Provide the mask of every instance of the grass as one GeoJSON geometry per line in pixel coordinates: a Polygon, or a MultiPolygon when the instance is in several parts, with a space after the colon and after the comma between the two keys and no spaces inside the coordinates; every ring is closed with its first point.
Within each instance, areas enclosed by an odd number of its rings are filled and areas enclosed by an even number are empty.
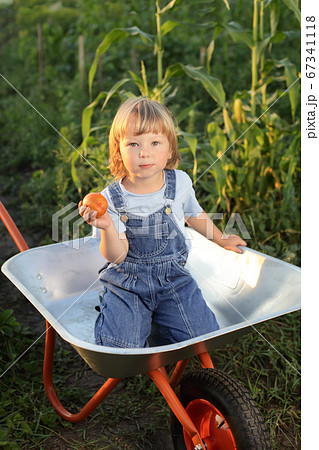
{"type": "Polygon", "coordinates": [[[300,322],[300,313],[296,312],[271,321],[266,323],[259,328],[259,335],[254,331],[239,341],[236,345],[227,347],[213,354],[217,367],[222,368],[235,377],[248,387],[254,399],[259,406],[270,431],[273,448],[282,448],[282,440],[288,441],[291,448],[299,448],[300,442],[300,322]]]}
{"type": "MultiPolygon", "coordinates": [[[[80,449],[101,448],[112,450],[118,447],[135,449],[158,448],[158,440],[169,439],[169,408],[153,383],[146,376],[141,375],[125,379],[83,423],[72,425],[64,421],[54,412],[45,395],[42,380],[43,339],[41,339],[0,379],[1,389],[0,430],[0,446],[7,449],[57,448],[57,441],[60,448],[80,449]]],[[[254,331],[232,344],[211,354],[215,366],[229,373],[248,387],[253,397],[259,406],[269,429],[274,449],[284,448],[283,442],[290,448],[300,448],[300,316],[298,312],[268,322],[261,326],[258,334],[254,331]]],[[[58,339],[55,355],[54,382],[62,403],[73,412],[84,405],[97,389],[85,387],[85,377],[94,375],[81,358],[58,339]]],[[[0,361],[2,369],[17,358],[35,340],[31,331],[24,328],[16,321],[12,312],[4,311],[0,313],[3,344],[0,355],[0,361]]],[[[194,357],[186,370],[193,370],[200,365],[194,357]]]]}

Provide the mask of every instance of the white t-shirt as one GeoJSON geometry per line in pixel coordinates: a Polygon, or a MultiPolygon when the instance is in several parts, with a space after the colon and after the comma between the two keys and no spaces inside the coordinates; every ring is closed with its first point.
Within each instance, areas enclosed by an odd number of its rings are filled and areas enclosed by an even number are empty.
{"type": "MultiPolygon", "coordinates": [[[[185,225],[185,221],[190,217],[196,217],[202,213],[202,209],[197,201],[190,177],[184,172],[180,170],[175,170],[176,178],[176,184],[175,199],[169,201],[175,221],[180,228],[186,239],[186,243],[190,248],[190,237],[187,232],[185,225]]],[[[121,189],[126,203],[126,212],[143,216],[147,216],[160,210],[167,202],[164,196],[166,185],[166,178],[163,187],[158,191],[148,194],[136,194],[126,190],[121,181],[118,183],[121,189]]],[[[110,196],[108,186],[101,193],[108,200],[108,211],[119,234],[126,231],[125,223],[121,221],[119,213],[115,208],[110,196]]],[[[100,239],[101,231],[97,228],[92,226],[93,230],[92,237],[100,239]]]]}

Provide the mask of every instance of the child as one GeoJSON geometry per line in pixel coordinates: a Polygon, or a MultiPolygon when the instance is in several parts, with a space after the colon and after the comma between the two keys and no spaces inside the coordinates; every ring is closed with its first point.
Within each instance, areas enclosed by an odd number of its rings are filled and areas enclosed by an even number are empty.
{"type": "Polygon", "coordinates": [[[144,347],[149,345],[148,340],[151,330],[151,322],[155,322],[162,337],[172,344],[220,329],[214,314],[207,306],[195,281],[185,267],[189,251],[185,221],[198,232],[225,248],[240,253],[239,245],[245,246],[246,242],[236,235],[224,236],[201,208],[196,200],[191,180],[185,172],[175,169],[180,159],[173,119],[167,109],[160,103],[144,98],[133,98],[123,103],[116,114],[109,134],[110,169],[116,180],[102,192],[109,204],[107,212],[101,217],[80,202],[79,207],[80,213],[87,222],[94,226],[93,236],[100,237],[100,250],[107,262],[100,272],[100,278],[105,288],[100,312],[95,325],[96,342],[101,345],[116,347],[144,347]]]}

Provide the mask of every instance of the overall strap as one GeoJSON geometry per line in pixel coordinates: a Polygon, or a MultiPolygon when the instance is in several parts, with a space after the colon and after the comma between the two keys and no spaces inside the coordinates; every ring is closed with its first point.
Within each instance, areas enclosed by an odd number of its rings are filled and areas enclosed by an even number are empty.
{"type": "Polygon", "coordinates": [[[126,205],[122,191],[119,184],[119,181],[114,181],[108,188],[110,197],[111,197],[113,203],[116,210],[121,211],[125,211],[126,207],[126,205]]]}
{"type": "MultiPolygon", "coordinates": [[[[120,212],[124,212],[127,206],[125,200],[123,193],[120,187],[120,181],[115,181],[108,187],[109,193],[115,208],[117,210],[120,212]]],[[[165,170],[166,182],[166,186],[164,194],[165,199],[173,201],[175,199],[176,191],[176,175],[174,170],[165,170]]]]}
{"type": "Polygon", "coordinates": [[[173,200],[175,199],[176,191],[176,175],[175,170],[165,170],[166,180],[166,188],[164,193],[164,197],[168,200],[173,200]]]}

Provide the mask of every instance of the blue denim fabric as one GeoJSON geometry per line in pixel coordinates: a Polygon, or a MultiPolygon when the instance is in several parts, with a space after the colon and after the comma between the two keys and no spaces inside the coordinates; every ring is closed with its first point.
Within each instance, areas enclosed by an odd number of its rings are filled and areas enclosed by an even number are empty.
{"type": "Polygon", "coordinates": [[[96,342],[101,345],[128,348],[149,346],[148,340],[151,330],[152,321],[156,324],[162,338],[172,343],[181,341],[220,329],[214,314],[208,307],[196,282],[184,267],[188,256],[188,249],[183,235],[170,212],[169,207],[175,197],[175,171],[166,171],[167,186],[165,192],[166,203],[161,210],[146,217],[138,216],[126,212],[124,199],[118,181],[109,187],[113,202],[120,215],[126,215],[126,233],[129,244],[129,251],[124,261],[120,264],[108,263],[100,270],[100,278],[105,288],[100,312],[95,325],[96,342]]]}

